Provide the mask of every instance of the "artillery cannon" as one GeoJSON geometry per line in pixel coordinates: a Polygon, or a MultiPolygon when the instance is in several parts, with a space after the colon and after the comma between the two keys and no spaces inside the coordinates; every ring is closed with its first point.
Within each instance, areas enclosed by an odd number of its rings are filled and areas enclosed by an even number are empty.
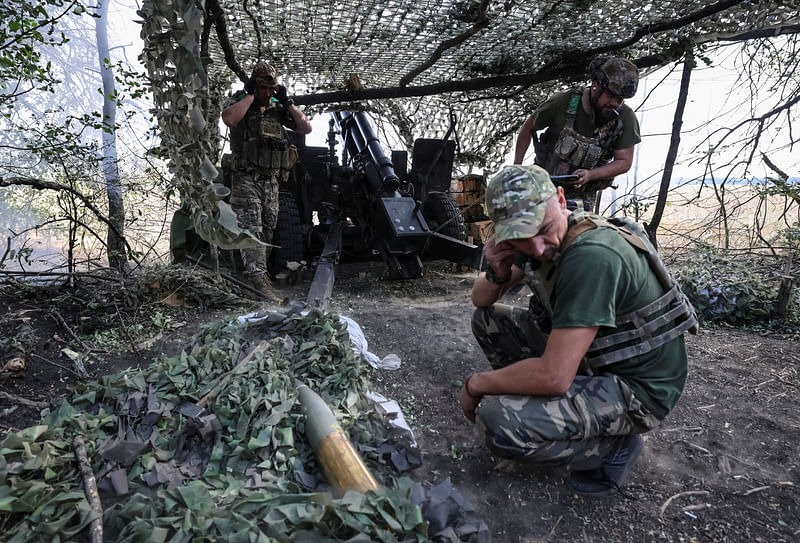
{"type": "MultiPolygon", "coordinates": [[[[341,261],[384,260],[390,279],[407,279],[421,277],[423,269],[422,258],[444,259],[475,268],[480,266],[480,247],[467,242],[464,221],[456,202],[446,193],[451,185],[455,143],[448,139],[417,139],[413,145],[411,170],[407,171],[408,157],[405,151],[393,151],[391,159],[384,153],[365,113],[343,111],[331,113],[326,147],[306,146],[303,135],[289,132],[290,141],[298,148],[298,161],[293,175],[280,186],[279,217],[273,240],[276,247],[271,251],[270,270],[274,274],[282,270],[291,261],[315,263],[316,273],[307,300],[318,305],[329,295],[333,285],[335,266],[341,261]],[[341,165],[336,150],[339,139],[344,147],[341,165]]],[[[223,173],[228,161],[223,157],[223,173]]]]}
{"type": "Polygon", "coordinates": [[[480,248],[467,242],[463,218],[455,202],[445,193],[450,187],[455,144],[451,140],[419,139],[414,143],[411,171],[406,171],[407,153],[394,151],[391,160],[383,151],[365,113],[341,111],[330,114],[327,148],[305,146],[300,137],[295,137],[299,158],[295,181],[282,184],[279,219],[274,241],[281,248],[272,250],[278,267],[291,260],[318,256],[317,271],[309,295],[309,301],[322,300],[330,293],[333,281],[333,266],[340,261],[367,260],[380,256],[386,264],[389,279],[407,279],[422,276],[422,258],[445,259],[472,267],[479,267],[480,248]],[[344,150],[341,165],[336,152],[337,139],[343,144],[344,150]]]}

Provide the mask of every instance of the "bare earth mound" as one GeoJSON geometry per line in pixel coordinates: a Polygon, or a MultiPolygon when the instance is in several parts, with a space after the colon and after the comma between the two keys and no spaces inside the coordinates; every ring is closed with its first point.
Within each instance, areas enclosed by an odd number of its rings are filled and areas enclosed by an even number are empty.
{"type": "MultiPolygon", "coordinates": [[[[423,465],[412,474],[414,479],[433,484],[450,477],[455,487],[471,502],[498,542],[581,541],[800,541],[800,453],[800,410],[800,348],[796,340],[760,335],[727,328],[704,328],[698,336],[689,336],[690,372],[684,396],[660,429],[647,434],[645,451],[620,495],[591,501],[572,494],[564,483],[564,473],[541,472],[523,464],[500,462],[478,441],[472,425],[461,414],[457,399],[461,381],[473,372],[489,368],[469,330],[472,308],[468,295],[475,274],[451,273],[449,265],[428,266],[425,277],[414,281],[384,282],[371,272],[338,278],[329,308],[358,322],[369,343],[369,350],[381,357],[394,352],[403,361],[398,371],[374,370],[372,377],[376,390],[400,403],[422,449],[423,465]]],[[[57,354],[73,339],[52,313],[52,298],[22,297],[17,289],[4,289],[0,296],[3,365],[14,353],[11,338],[22,338],[32,349],[25,370],[0,374],[0,436],[38,421],[38,408],[19,404],[1,393],[45,403],[68,392],[77,377],[52,363],[71,365],[57,354]]],[[[153,346],[111,356],[100,356],[86,368],[94,378],[133,365],[147,365],[158,350],[176,349],[180,339],[197,330],[198,321],[219,317],[220,313],[185,312],[172,318],[189,323],[153,346]]],[[[90,308],[66,298],[57,310],[70,327],[89,326],[101,313],[116,315],[115,305],[90,308]]],[[[285,291],[291,300],[303,300],[308,283],[285,291]]],[[[525,305],[527,289],[509,301],[525,305]]]]}

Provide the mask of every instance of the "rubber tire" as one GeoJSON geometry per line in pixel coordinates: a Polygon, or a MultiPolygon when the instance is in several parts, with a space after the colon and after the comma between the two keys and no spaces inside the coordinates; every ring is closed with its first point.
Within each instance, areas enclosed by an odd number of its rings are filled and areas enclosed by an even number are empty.
{"type": "Polygon", "coordinates": [[[279,192],[279,208],[277,225],[273,234],[273,243],[280,246],[274,248],[270,251],[269,270],[273,277],[286,268],[286,262],[303,260],[305,255],[301,217],[294,196],[287,192],[279,192]]]}
{"type": "Polygon", "coordinates": [[[466,229],[462,215],[455,201],[448,194],[441,192],[430,192],[423,205],[423,215],[431,231],[440,233],[456,239],[460,241],[466,241],[466,229]],[[446,224],[440,231],[439,225],[446,224]]]}

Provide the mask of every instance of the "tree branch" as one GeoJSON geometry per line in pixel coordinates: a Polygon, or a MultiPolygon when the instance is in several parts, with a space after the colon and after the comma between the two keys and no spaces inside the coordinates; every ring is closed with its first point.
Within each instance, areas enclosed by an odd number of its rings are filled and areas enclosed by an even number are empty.
{"type": "Polygon", "coordinates": [[[691,72],[695,64],[694,56],[690,51],[685,58],[676,108],[673,120],[671,139],[663,172],[657,202],[651,222],[646,227],[647,233],[654,247],[657,247],[656,233],[665,208],[667,195],[671,182],[673,169],[679,148],[681,128],[683,121],[683,115],[687,101],[691,72]]]}
{"type": "MultiPolygon", "coordinates": [[[[497,87],[523,87],[559,79],[577,79],[585,76],[585,61],[598,55],[616,51],[631,46],[645,36],[678,29],[725,10],[741,3],[746,0],[722,0],[680,18],[647,25],[637,29],[630,38],[593,49],[566,51],[534,73],[495,76],[462,81],[454,81],[414,87],[403,86],[368,89],[353,92],[339,91],[301,96],[293,96],[297,105],[312,105],[369,100],[416,97],[457,92],[479,91],[497,87]]],[[[641,69],[663,65],[670,61],[679,59],[682,52],[676,52],[676,56],[668,59],[662,55],[649,55],[633,61],[641,69]]],[[[793,33],[800,32],[800,24],[781,27],[781,33],[793,33]]]]}
{"type": "Polygon", "coordinates": [[[90,523],[90,539],[92,543],[102,543],[103,539],[103,526],[102,522],[103,510],[96,483],[96,479],[91,466],[83,440],[81,436],[76,435],[73,440],[73,444],[81,473],[84,481],[84,490],[92,511],[96,516],[90,523]]]}
{"type": "Polygon", "coordinates": [[[108,226],[124,243],[129,253],[132,254],[133,251],[127,241],[110,221],[110,220],[103,215],[100,210],[93,205],[83,194],[69,186],[33,178],[21,177],[4,178],[0,177],[0,187],[6,187],[16,185],[20,185],[29,186],[38,190],[46,190],[65,191],[74,195],[86,205],[95,215],[100,220],[108,226]]]}
{"type": "Polygon", "coordinates": [[[790,176],[775,165],[766,154],[762,152],[761,155],[762,159],[766,165],[776,173],[777,173],[782,180],[787,180],[790,176]]]}
{"type": "Polygon", "coordinates": [[[400,79],[399,86],[404,87],[418,75],[434,65],[446,50],[454,47],[462,43],[488,26],[490,21],[486,16],[489,4],[489,0],[484,0],[479,9],[478,20],[474,25],[461,34],[453,38],[443,41],[432,54],[429,59],[417,67],[413,69],[400,79]]]}
{"type": "Polygon", "coordinates": [[[239,77],[242,82],[246,82],[248,78],[246,73],[238,63],[229,39],[226,24],[224,11],[217,0],[208,0],[206,6],[211,19],[214,23],[218,39],[220,43],[227,66],[239,77]]]}

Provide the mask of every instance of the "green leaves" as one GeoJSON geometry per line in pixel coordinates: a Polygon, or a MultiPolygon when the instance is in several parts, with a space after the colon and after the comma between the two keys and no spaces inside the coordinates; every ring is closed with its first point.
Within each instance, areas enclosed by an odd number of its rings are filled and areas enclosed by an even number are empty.
{"type": "Polygon", "coordinates": [[[706,321],[727,323],[737,325],[768,321],[775,299],[778,285],[757,269],[757,262],[743,257],[734,258],[709,246],[699,248],[697,257],[681,266],[675,277],[681,288],[695,308],[699,317],[706,321]]]}
{"type": "MultiPolygon", "coordinates": [[[[0,109],[12,107],[17,97],[36,87],[52,92],[57,81],[48,63],[42,61],[38,48],[46,46],[60,46],[68,41],[64,35],[54,32],[55,24],[63,14],[63,0],[45,0],[35,3],[31,3],[24,0],[6,0],[0,8],[0,18],[3,22],[0,26],[0,87],[8,91],[0,94],[0,109]]],[[[71,2],[76,8],[71,12],[77,17],[83,13],[83,7],[77,2],[71,2]]]]}

